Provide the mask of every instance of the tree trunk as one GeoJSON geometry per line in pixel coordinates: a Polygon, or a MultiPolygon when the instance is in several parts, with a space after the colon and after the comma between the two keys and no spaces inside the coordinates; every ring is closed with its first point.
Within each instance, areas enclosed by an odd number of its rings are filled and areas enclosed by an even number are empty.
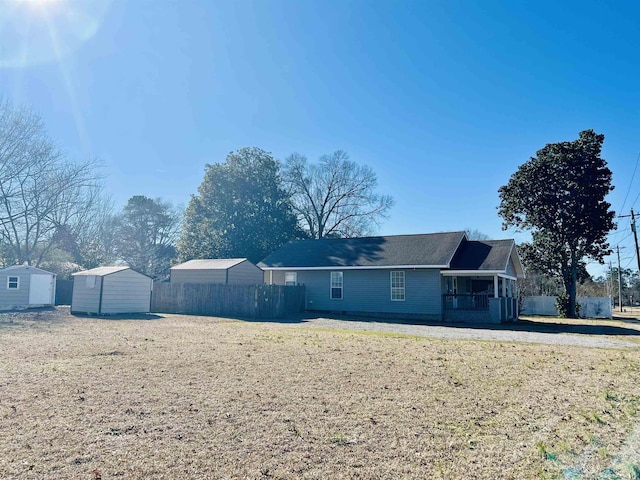
{"type": "Polygon", "coordinates": [[[576,307],[576,300],[577,278],[577,265],[575,261],[573,261],[571,267],[571,277],[570,282],[568,286],[567,292],[569,300],[569,306],[567,316],[570,318],[577,318],[576,307]]]}

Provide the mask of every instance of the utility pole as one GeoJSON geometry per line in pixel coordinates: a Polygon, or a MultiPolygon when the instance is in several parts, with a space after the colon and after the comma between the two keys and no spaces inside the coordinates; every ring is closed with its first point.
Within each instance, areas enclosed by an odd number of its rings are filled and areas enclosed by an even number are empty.
{"type": "Polygon", "coordinates": [[[609,290],[609,296],[613,305],[613,285],[612,268],[612,264],[610,260],[609,262],[609,286],[608,284],[609,290]]]}
{"type": "Polygon", "coordinates": [[[631,225],[631,229],[633,233],[635,242],[636,254],[637,261],[638,265],[638,273],[640,276],[640,252],[638,242],[637,232],[636,228],[635,217],[633,209],[631,209],[631,216],[632,220],[631,225]]]}
{"type": "Polygon", "coordinates": [[[618,279],[619,283],[618,288],[619,292],[619,306],[620,312],[623,312],[622,303],[622,293],[621,272],[621,268],[619,246],[617,246],[618,271],[618,279]]]}

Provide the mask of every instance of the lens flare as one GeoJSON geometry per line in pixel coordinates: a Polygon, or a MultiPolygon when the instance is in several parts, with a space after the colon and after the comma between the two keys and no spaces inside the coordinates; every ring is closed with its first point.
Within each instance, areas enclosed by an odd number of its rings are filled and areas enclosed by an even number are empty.
{"type": "Polygon", "coordinates": [[[96,34],[112,0],[0,0],[0,68],[19,68],[59,61],[63,57],[76,50],[84,43],[96,34]]]}

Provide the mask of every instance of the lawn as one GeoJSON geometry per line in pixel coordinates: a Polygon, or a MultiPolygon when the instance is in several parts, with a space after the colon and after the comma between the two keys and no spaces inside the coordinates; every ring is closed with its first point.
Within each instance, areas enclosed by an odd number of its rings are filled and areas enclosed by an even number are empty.
{"type": "Polygon", "coordinates": [[[297,325],[175,315],[164,315],[145,320],[78,318],[63,311],[0,315],[0,479],[281,479],[568,478],[633,478],[640,473],[640,461],[617,456],[634,427],[640,420],[640,351],[551,346],[515,343],[430,339],[368,332],[325,330],[297,325]]]}

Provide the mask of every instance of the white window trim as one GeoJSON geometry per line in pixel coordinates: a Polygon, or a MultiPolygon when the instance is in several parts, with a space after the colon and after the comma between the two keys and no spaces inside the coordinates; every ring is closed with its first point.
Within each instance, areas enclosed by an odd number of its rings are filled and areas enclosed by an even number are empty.
{"type": "Polygon", "coordinates": [[[406,275],[404,271],[390,271],[390,297],[391,301],[406,301],[406,275]],[[394,293],[393,278],[394,274],[402,273],[402,287],[395,287],[396,291],[402,288],[402,298],[394,298],[394,293]]]}
{"type": "Polygon", "coordinates": [[[298,284],[297,281],[297,272],[285,272],[285,278],[284,285],[287,286],[288,284],[287,279],[287,275],[293,275],[293,286],[295,286],[298,284]]]}
{"type": "Polygon", "coordinates": [[[342,271],[333,271],[331,272],[330,273],[330,300],[343,300],[344,296],[344,276],[342,271]],[[333,283],[334,274],[339,274],[340,282],[340,287],[334,287],[334,281],[333,283]],[[333,295],[333,289],[335,288],[340,288],[340,298],[334,298],[333,295]]]}
{"type": "Polygon", "coordinates": [[[20,286],[20,277],[18,276],[8,276],[7,279],[7,289],[15,290],[19,290],[20,286]],[[10,285],[11,283],[16,283],[16,286],[14,287],[10,287],[10,285]],[[14,282],[11,281],[11,279],[16,279],[16,281],[14,282]]]}

